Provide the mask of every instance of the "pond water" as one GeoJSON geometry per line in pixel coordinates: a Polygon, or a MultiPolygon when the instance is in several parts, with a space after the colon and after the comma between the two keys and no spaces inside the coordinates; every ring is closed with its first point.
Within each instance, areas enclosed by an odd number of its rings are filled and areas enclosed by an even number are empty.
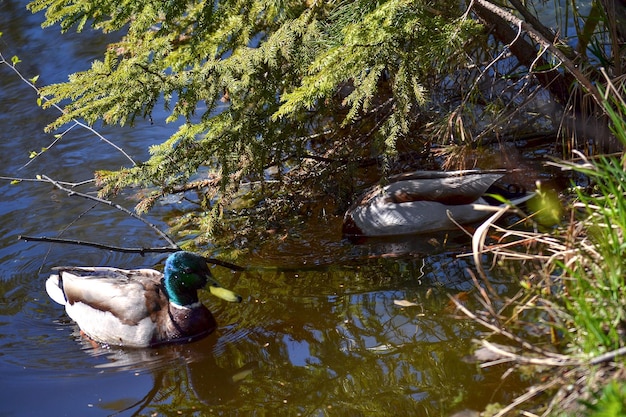
{"type": "MultiPolygon", "coordinates": [[[[463,359],[471,351],[471,339],[481,332],[472,323],[454,318],[447,296],[473,289],[465,268],[472,266],[451,251],[436,250],[424,236],[358,245],[340,239],[340,218],[330,214],[306,224],[306,238],[295,236],[269,244],[251,242],[248,271],[235,273],[216,266],[214,273],[224,285],[245,296],[242,305],[228,304],[202,293],[203,300],[218,319],[219,329],[206,339],[188,345],[132,350],[96,347],[82,337],[62,309],[48,298],[43,283],[54,265],[105,265],[125,267],[159,267],[166,256],[124,254],[84,247],[17,240],[19,235],[63,237],[120,246],[164,246],[164,242],[149,228],[119,212],[67,194],[45,183],[0,181],[0,415],[108,416],[145,415],[447,415],[462,409],[482,409],[488,402],[507,402],[520,393],[523,385],[510,381],[503,388],[500,369],[484,371],[463,359]],[[403,299],[416,305],[407,306],[396,304],[403,299]],[[404,256],[388,257],[380,255],[401,252],[404,256]]],[[[0,67],[0,176],[33,178],[40,173],[64,182],[88,180],[95,169],[115,169],[129,161],[85,129],[72,129],[58,144],[27,165],[29,153],[48,146],[55,138],[42,129],[57,116],[54,110],[43,111],[36,106],[36,96],[7,66],[0,67]]],[[[40,74],[38,85],[64,81],[69,73],[88,68],[92,60],[100,57],[109,39],[95,32],[61,35],[57,28],[40,30],[41,16],[27,13],[24,1],[1,1],[0,6],[0,50],[5,57],[20,56],[19,68],[27,78],[40,74]]],[[[139,161],[147,158],[147,146],[168,137],[176,126],[164,124],[162,114],[155,114],[153,122],[139,121],[134,128],[104,127],[97,129],[139,161]]],[[[151,221],[166,230],[165,217],[172,206],[162,205],[149,212],[151,221]]],[[[507,292],[510,279],[494,277],[493,286],[507,292]]],[[[115,201],[130,208],[135,204],[130,195],[121,194],[115,201]]]]}

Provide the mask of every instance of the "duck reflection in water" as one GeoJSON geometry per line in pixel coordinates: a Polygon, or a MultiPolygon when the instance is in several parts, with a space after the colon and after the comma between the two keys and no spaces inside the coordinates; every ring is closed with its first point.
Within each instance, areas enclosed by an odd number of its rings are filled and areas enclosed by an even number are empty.
{"type": "MultiPolygon", "coordinates": [[[[93,343],[76,332],[76,338],[82,343],[84,351],[93,357],[105,359],[103,363],[97,364],[96,368],[104,372],[131,371],[138,375],[149,372],[152,376],[152,384],[145,396],[137,400],[127,399],[101,403],[100,407],[115,411],[114,416],[133,410],[132,415],[143,415],[149,409],[157,408],[162,411],[171,407],[171,414],[174,415],[180,412],[181,404],[203,404],[207,406],[216,406],[234,401],[237,397],[239,384],[259,366],[256,362],[250,362],[238,368],[225,368],[216,363],[216,352],[222,350],[221,340],[212,336],[194,344],[169,344],[150,349],[127,349],[116,347],[104,347],[93,343]]],[[[245,336],[236,332],[228,337],[230,342],[245,336]]]]}

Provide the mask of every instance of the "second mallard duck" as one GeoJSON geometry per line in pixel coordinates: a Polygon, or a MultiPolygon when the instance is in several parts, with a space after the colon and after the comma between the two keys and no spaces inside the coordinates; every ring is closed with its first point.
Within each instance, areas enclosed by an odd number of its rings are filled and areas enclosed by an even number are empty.
{"type": "Polygon", "coordinates": [[[193,341],[208,335],[216,329],[217,325],[212,313],[199,301],[197,292],[208,284],[212,294],[231,302],[241,302],[241,297],[223,287],[212,277],[205,258],[193,253],[181,251],[172,254],[167,258],[164,273],[149,269],[128,270],[109,267],[57,267],[46,283],[46,291],[55,302],[64,305],[67,313],[87,336],[99,343],[131,347],[145,347],[168,343],[193,341]]]}
{"type": "MultiPolygon", "coordinates": [[[[390,183],[384,186],[376,186],[366,192],[344,215],[343,234],[348,237],[359,237],[412,234],[454,229],[458,227],[450,218],[460,224],[470,224],[487,218],[494,210],[494,206],[485,199],[485,195],[493,184],[506,174],[505,170],[463,170],[446,172],[420,171],[390,177],[390,183]]],[[[513,204],[520,204],[532,197],[534,193],[516,192],[504,195],[513,204]]]]}

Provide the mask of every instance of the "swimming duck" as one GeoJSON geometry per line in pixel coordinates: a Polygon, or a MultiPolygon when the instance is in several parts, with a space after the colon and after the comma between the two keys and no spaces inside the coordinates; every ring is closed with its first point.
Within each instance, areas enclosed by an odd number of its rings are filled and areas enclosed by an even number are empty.
{"type": "Polygon", "coordinates": [[[130,347],[145,347],[169,343],[194,341],[208,335],[216,329],[217,325],[212,313],[199,301],[197,291],[209,284],[210,293],[231,302],[241,302],[241,297],[223,287],[212,277],[205,258],[192,252],[179,251],[168,256],[163,273],[152,269],[127,270],[109,267],[56,267],[46,282],[46,290],[52,300],[64,306],[68,315],[77,323],[82,332],[95,341],[103,344],[130,347]]]}
{"type": "MultiPolygon", "coordinates": [[[[457,229],[457,226],[450,217],[460,224],[470,224],[487,218],[494,210],[494,205],[500,204],[495,200],[487,201],[485,194],[489,192],[494,183],[506,174],[505,170],[462,170],[449,172],[419,171],[393,176],[386,186],[376,186],[366,192],[345,214],[343,224],[343,234],[347,237],[360,237],[411,234],[457,229]]],[[[514,204],[520,204],[532,197],[533,193],[517,190],[510,192],[500,190],[493,193],[503,195],[514,204]]]]}

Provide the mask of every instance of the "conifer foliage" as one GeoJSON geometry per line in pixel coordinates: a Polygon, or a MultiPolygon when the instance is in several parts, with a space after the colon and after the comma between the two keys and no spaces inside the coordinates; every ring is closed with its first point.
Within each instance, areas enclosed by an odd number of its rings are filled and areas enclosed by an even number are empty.
{"type": "Polygon", "coordinates": [[[205,209],[221,207],[216,201],[227,201],[242,180],[267,179],[270,166],[281,178],[291,172],[306,173],[308,160],[340,162],[315,167],[317,177],[325,169],[343,169],[365,158],[394,153],[397,141],[411,137],[434,75],[448,73],[464,60],[463,45],[479,28],[473,20],[463,18],[458,2],[407,1],[403,0],[375,1],[278,1],[256,0],[211,1],[152,1],[34,0],[28,7],[33,11],[45,11],[46,25],[60,24],[61,30],[82,30],[89,25],[104,32],[121,32],[120,40],[109,45],[102,59],[95,62],[89,70],[71,75],[67,82],[44,87],[42,93],[51,99],[46,105],[63,104],[66,112],[48,127],[53,130],[74,119],[123,125],[132,123],[138,118],[151,117],[155,106],[164,106],[169,115],[167,121],[181,124],[172,137],[155,138],[159,143],[152,147],[149,161],[116,171],[96,173],[106,194],[128,186],[150,187],[152,194],[146,194],[138,208],[147,209],[162,195],[200,189],[205,209]]]}

